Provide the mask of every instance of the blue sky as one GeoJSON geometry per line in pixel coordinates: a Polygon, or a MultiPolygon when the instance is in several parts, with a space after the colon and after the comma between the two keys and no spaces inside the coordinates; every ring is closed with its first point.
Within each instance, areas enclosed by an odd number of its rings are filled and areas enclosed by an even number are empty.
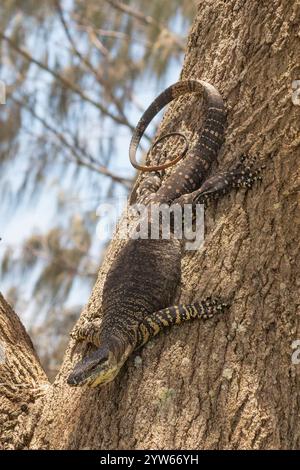
{"type": "MultiPolygon", "coordinates": [[[[59,189],[67,192],[72,174],[64,174],[63,178],[56,171],[54,166],[52,174],[45,179],[43,189],[31,200],[26,197],[12,209],[10,193],[13,199],[23,178],[22,160],[18,159],[15,164],[8,166],[2,173],[0,181],[2,197],[0,219],[1,235],[2,239],[0,253],[0,257],[7,246],[11,246],[15,252],[20,249],[22,242],[33,233],[45,233],[72,212],[90,210],[89,195],[82,191],[76,194],[84,201],[78,210],[75,204],[66,207],[69,214],[59,212],[57,205],[57,186],[52,183],[59,177],[59,189]]],[[[181,67],[173,62],[169,68],[167,75],[159,86],[154,79],[143,78],[136,84],[136,97],[145,109],[163,88],[178,80],[181,67]]],[[[115,145],[116,152],[110,163],[109,168],[117,173],[127,177],[133,177],[135,173],[129,162],[128,151],[131,133],[123,127],[115,127],[116,140],[115,145]]],[[[26,326],[41,322],[47,313],[47,307],[36,319],[34,302],[32,302],[32,284],[39,271],[38,266],[30,276],[19,280],[22,284],[22,293],[29,305],[22,311],[18,312],[26,326]]],[[[77,280],[74,284],[68,299],[67,306],[77,305],[87,301],[90,293],[89,287],[77,280]]],[[[99,260],[104,244],[95,236],[92,250],[99,260]]],[[[116,185],[113,197],[123,199],[127,193],[121,185],[116,185]]],[[[99,175],[99,184],[102,188],[102,193],[105,194],[111,180],[99,175]]],[[[11,281],[14,280],[14,272],[12,276],[1,282],[1,289],[4,294],[11,285],[11,281]]],[[[97,128],[97,118],[90,116],[95,120],[94,135],[89,136],[90,141],[99,139],[100,122],[97,128]]],[[[136,123],[141,115],[137,112],[132,112],[129,117],[131,122],[136,123]]],[[[89,172],[84,170],[79,178],[89,178],[89,172]]]]}

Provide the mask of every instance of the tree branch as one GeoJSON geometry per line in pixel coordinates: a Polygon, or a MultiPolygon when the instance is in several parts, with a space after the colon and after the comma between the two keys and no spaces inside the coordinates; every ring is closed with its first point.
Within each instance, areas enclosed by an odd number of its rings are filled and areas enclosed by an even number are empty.
{"type": "Polygon", "coordinates": [[[182,41],[178,37],[178,36],[168,29],[166,26],[159,22],[149,15],[146,15],[140,11],[135,9],[130,6],[123,3],[117,0],[105,0],[109,5],[118,10],[131,16],[141,22],[145,25],[150,26],[155,26],[156,28],[172,37],[177,46],[184,52],[185,51],[185,47],[182,41]]]}
{"type": "Polygon", "coordinates": [[[77,265],[70,263],[67,259],[63,258],[63,252],[60,253],[61,257],[60,259],[55,259],[53,255],[51,257],[51,253],[47,254],[47,252],[41,250],[35,249],[29,246],[25,246],[24,249],[32,254],[35,258],[45,260],[49,265],[51,264],[61,268],[61,271],[73,276],[78,276],[84,278],[89,277],[95,279],[97,275],[97,268],[94,272],[90,271],[85,272],[80,270],[77,265]]]}
{"type": "Polygon", "coordinates": [[[37,114],[33,108],[23,101],[18,99],[13,96],[9,98],[20,106],[26,109],[36,119],[50,132],[59,140],[61,144],[70,150],[72,157],[73,155],[72,161],[91,170],[111,178],[112,180],[117,182],[127,187],[127,188],[131,188],[132,184],[132,180],[131,179],[119,176],[109,170],[104,166],[99,164],[94,158],[93,156],[88,153],[82,148],[77,146],[70,144],[64,135],[52,126],[42,117],[37,114]],[[82,157],[87,158],[88,161],[83,160],[82,157]],[[81,155],[77,152],[79,151],[81,155]]]}
{"type": "Polygon", "coordinates": [[[112,103],[115,105],[120,115],[130,128],[130,124],[123,110],[122,104],[114,95],[110,87],[108,82],[103,79],[100,74],[98,70],[94,68],[90,61],[80,52],[76,46],[75,42],[66,22],[63,11],[60,4],[60,0],[53,0],[57,10],[59,18],[67,38],[74,53],[79,59],[95,77],[100,84],[104,89],[112,103]]]}
{"type": "MultiPolygon", "coordinates": [[[[88,34],[89,39],[94,46],[106,57],[108,56],[108,51],[99,39],[97,33],[102,36],[111,37],[124,40],[129,41],[129,37],[128,34],[122,32],[105,30],[97,28],[91,23],[84,19],[80,18],[81,24],[78,23],[78,17],[80,16],[73,13],[72,16],[75,19],[77,28],[84,31],[88,34]],[[85,23],[82,22],[85,21],[85,23]]],[[[139,103],[136,97],[131,90],[126,90],[126,96],[129,101],[136,106],[137,110],[142,113],[144,110],[143,106],[139,103]]],[[[145,40],[145,43],[148,49],[151,45],[150,41],[145,40]]],[[[149,141],[151,141],[150,137],[146,134],[143,136],[149,141]]],[[[141,38],[136,38],[137,41],[141,42],[141,38]]],[[[112,62],[113,58],[108,61],[112,62]]],[[[107,85],[105,83],[105,90],[107,85]]]]}
{"type": "Polygon", "coordinates": [[[29,336],[18,317],[0,293],[0,448],[8,448],[15,447],[16,437],[19,441],[22,433],[17,429],[22,419],[26,420],[29,406],[46,393],[49,383],[45,373],[42,368],[29,336]]]}
{"type": "Polygon", "coordinates": [[[66,78],[60,74],[54,71],[45,64],[36,59],[27,52],[24,48],[17,45],[11,38],[6,35],[0,30],[0,37],[10,45],[17,53],[23,57],[28,61],[34,64],[51,75],[63,85],[79,96],[83,100],[89,103],[95,107],[103,114],[110,118],[117,123],[123,125],[127,127],[132,131],[134,130],[134,126],[121,116],[116,115],[107,110],[107,108],[97,101],[96,101],[81,90],[77,85],[66,78]]]}

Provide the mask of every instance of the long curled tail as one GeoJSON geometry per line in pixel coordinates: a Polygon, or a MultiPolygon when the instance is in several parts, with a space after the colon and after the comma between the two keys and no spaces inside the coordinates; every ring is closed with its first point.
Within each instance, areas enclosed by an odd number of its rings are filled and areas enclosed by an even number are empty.
{"type": "MultiPolygon", "coordinates": [[[[201,143],[200,147],[209,151],[217,152],[223,141],[224,126],[225,120],[224,104],[220,94],[212,85],[204,81],[196,80],[186,80],[177,82],[166,89],[155,99],[141,117],[134,131],[129,148],[129,156],[131,164],[136,168],[142,171],[148,171],[146,172],[161,170],[172,166],[180,160],[185,154],[187,150],[186,146],[181,155],[169,162],[153,166],[147,166],[138,164],[136,160],[136,152],[141,139],[146,129],[154,117],[169,103],[180,96],[189,93],[198,93],[204,91],[204,95],[208,106],[208,112],[201,138],[201,143]]],[[[180,135],[184,137],[183,133],[173,132],[163,136],[152,145],[155,146],[161,139],[171,135],[180,135]]]]}

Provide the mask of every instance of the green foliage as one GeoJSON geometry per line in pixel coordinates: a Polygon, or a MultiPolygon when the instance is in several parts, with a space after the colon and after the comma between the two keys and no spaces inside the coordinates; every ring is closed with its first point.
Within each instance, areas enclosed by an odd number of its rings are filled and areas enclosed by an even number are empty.
{"type": "Polygon", "coordinates": [[[43,261],[39,276],[34,285],[33,293],[42,305],[46,301],[51,291],[51,305],[62,304],[66,300],[72,287],[74,279],[78,276],[84,281],[86,279],[95,279],[97,270],[91,271],[91,264],[87,262],[91,242],[91,238],[89,233],[82,218],[78,216],[71,219],[70,224],[70,229],[67,233],[62,227],[57,227],[52,229],[45,235],[40,235],[34,234],[24,242],[20,265],[24,273],[34,266],[37,260],[43,261]]]}

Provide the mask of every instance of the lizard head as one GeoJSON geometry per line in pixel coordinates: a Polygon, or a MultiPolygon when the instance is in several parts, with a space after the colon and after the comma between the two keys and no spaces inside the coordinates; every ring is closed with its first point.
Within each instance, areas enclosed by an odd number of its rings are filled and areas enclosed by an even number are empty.
{"type": "Polygon", "coordinates": [[[116,376],[132,350],[132,348],[126,350],[121,356],[117,356],[115,352],[105,347],[101,347],[77,363],[68,378],[67,383],[72,386],[88,385],[92,387],[99,385],[103,385],[112,381],[116,376]]]}

